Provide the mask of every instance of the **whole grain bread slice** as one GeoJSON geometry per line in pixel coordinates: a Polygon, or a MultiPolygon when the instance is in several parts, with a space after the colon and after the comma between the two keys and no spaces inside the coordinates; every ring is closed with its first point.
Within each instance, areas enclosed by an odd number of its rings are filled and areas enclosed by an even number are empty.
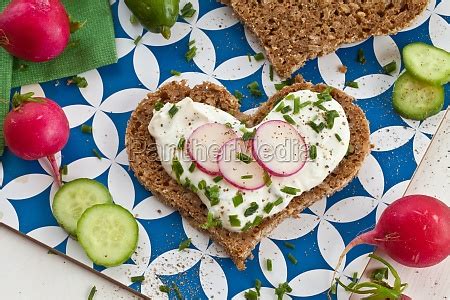
{"type": "MultiPolygon", "coordinates": [[[[310,83],[300,82],[284,88],[262,104],[255,114],[251,116],[240,113],[238,100],[224,88],[211,83],[204,83],[191,89],[183,82],[172,82],[165,85],[155,92],[150,94],[140,103],[132,114],[126,130],[126,145],[131,167],[140,183],[162,201],[178,210],[192,225],[201,230],[200,225],[206,222],[207,209],[196,194],[180,185],[165,172],[159,160],[156,146],[147,128],[152,117],[154,104],[158,101],[175,103],[187,97],[191,97],[194,101],[201,102],[217,107],[231,114],[249,126],[253,126],[259,123],[272,108],[279,99],[294,91],[308,89],[318,92],[322,91],[326,86],[321,84],[314,86],[310,83]]],[[[333,89],[331,95],[344,107],[349,123],[351,136],[350,141],[351,151],[340,163],[336,169],[327,177],[323,183],[293,199],[285,210],[266,219],[258,226],[244,233],[231,232],[223,228],[213,228],[206,230],[210,237],[224,248],[239,269],[244,269],[246,260],[255,246],[277,226],[280,222],[289,217],[294,216],[313,203],[340,190],[354,178],[361,166],[365,157],[370,152],[369,131],[368,123],[362,110],[353,103],[353,99],[341,91],[333,89]]]]}
{"type": "Polygon", "coordinates": [[[335,51],[340,45],[363,40],[373,35],[383,35],[396,33],[410,24],[412,20],[426,8],[429,0],[221,0],[221,2],[230,6],[238,17],[250,31],[254,33],[265,50],[267,56],[276,71],[281,77],[286,78],[298,69],[308,60],[335,51]]]}

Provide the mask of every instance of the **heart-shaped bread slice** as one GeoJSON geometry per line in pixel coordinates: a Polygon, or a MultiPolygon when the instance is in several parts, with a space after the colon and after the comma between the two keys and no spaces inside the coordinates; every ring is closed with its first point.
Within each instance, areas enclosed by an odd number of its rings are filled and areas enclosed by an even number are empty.
{"type": "MultiPolygon", "coordinates": [[[[292,92],[307,89],[316,92],[322,92],[327,86],[319,85],[314,86],[297,79],[298,82],[281,90],[260,106],[256,113],[250,116],[240,112],[238,100],[224,88],[211,83],[204,83],[189,89],[185,82],[171,82],[161,87],[158,91],[148,94],[147,98],[143,100],[132,114],[126,132],[126,145],[131,167],[140,183],[162,201],[178,210],[184,218],[197,228],[202,230],[201,225],[206,223],[208,211],[206,206],[194,192],[183,187],[167,173],[160,162],[154,138],[150,135],[148,127],[153,115],[153,110],[156,103],[164,102],[176,103],[188,97],[197,102],[201,102],[218,108],[230,114],[249,127],[259,124],[273,108],[279,99],[283,98],[292,92]]],[[[221,227],[215,227],[206,229],[211,238],[224,248],[239,269],[245,269],[245,261],[262,238],[266,236],[281,222],[286,218],[297,215],[301,211],[313,203],[342,189],[355,177],[370,149],[370,135],[368,123],[362,110],[353,103],[353,99],[341,91],[333,89],[330,94],[344,109],[350,128],[350,151],[333,171],[322,183],[299,196],[294,197],[285,209],[278,213],[264,219],[259,225],[244,232],[233,232],[221,227]]]]}
{"type": "Polygon", "coordinates": [[[286,78],[298,69],[308,60],[337,50],[340,45],[364,40],[373,35],[380,35],[393,34],[409,25],[413,19],[426,8],[429,0],[373,0],[369,1],[359,0],[296,0],[220,0],[225,4],[231,6],[236,15],[244,24],[247,28],[257,36],[275,70],[281,77],[286,78]]]}

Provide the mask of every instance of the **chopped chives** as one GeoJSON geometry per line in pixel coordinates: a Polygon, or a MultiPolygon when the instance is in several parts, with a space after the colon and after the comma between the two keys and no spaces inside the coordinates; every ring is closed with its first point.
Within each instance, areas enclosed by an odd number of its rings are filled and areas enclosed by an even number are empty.
{"type": "Polygon", "coordinates": [[[299,110],[300,110],[305,107],[311,104],[313,102],[309,101],[305,101],[307,102],[304,102],[300,104],[299,105],[299,110]]]}
{"type": "Polygon", "coordinates": [[[173,118],[176,113],[177,113],[179,109],[178,108],[174,103],[173,106],[169,109],[168,113],[171,119],[172,118],[173,118]]]}
{"type": "Polygon", "coordinates": [[[340,141],[341,143],[342,139],[339,134],[336,133],[335,136],[339,143],[340,141]]]}
{"type": "Polygon", "coordinates": [[[188,188],[188,190],[191,186],[191,181],[187,176],[183,185],[183,187],[188,188]]]}
{"type": "Polygon", "coordinates": [[[241,161],[245,163],[245,164],[249,164],[251,161],[252,163],[252,161],[251,157],[241,152],[240,152],[236,154],[236,158],[241,161]]]}
{"type": "Polygon", "coordinates": [[[298,262],[298,260],[294,257],[296,256],[294,256],[290,253],[288,253],[288,258],[295,266],[298,262]]]}
{"type": "Polygon", "coordinates": [[[154,109],[157,111],[159,111],[164,105],[161,101],[157,101],[154,106],[154,109]]]}
{"type": "Polygon", "coordinates": [[[139,37],[138,35],[134,41],[134,44],[137,46],[140,42],[142,38],[142,37],[140,34],[139,37]]]}
{"type": "Polygon", "coordinates": [[[221,226],[221,222],[220,219],[216,218],[214,218],[213,214],[210,212],[208,212],[207,217],[207,221],[203,224],[199,226],[203,229],[207,229],[221,226]]]}
{"type": "Polygon", "coordinates": [[[97,291],[96,286],[93,286],[91,290],[90,291],[90,292],[88,296],[88,300],[93,300],[94,296],[97,291]]]}
{"type": "Polygon", "coordinates": [[[280,82],[280,83],[274,85],[276,90],[278,91],[285,87],[286,86],[292,85],[294,82],[295,81],[291,78],[286,80],[280,82]]]}
{"type": "Polygon", "coordinates": [[[295,125],[296,123],[292,118],[291,116],[287,115],[283,115],[283,117],[285,120],[287,122],[292,125],[295,125]]]}
{"type": "Polygon", "coordinates": [[[279,205],[283,202],[283,198],[281,197],[280,197],[274,202],[274,206],[278,206],[279,205]]]}
{"type": "Polygon", "coordinates": [[[272,261],[271,259],[267,259],[266,262],[266,267],[268,271],[272,271],[273,269],[272,261]]]}
{"type": "Polygon", "coordinates": [[[136,282],[142,282],[146,279],[145,278],[144,276],[135,276],[130,278],[131,282],[135,283],[136,282]]]}
{"type": "Polygon", "coordinates": [[[78,87],[81,88],[86,88],[88,85],[88,81],[84,78],[86,77],[74,76],[72,78],[67,81],[68,86],[69,85],[74,84],[78,87]]]}
{"type": "Polygon", "coordinates": [[[253,227],[253,226],[252,222],[247,222],[242,228],[241,230],[244,232],[248,231],[249,229],[253,227]]]}
{"type": "Polygon", "coordinates": [[[252,215],[256,212],[259,207],[257,203],[256,202],[252,202],[248,208],[244,211],[244,216],[247,217],[251,216],[252,215]]]}
{"type": "Polygon", "coordinates": [[[264,55],[262,54],[264,53],[259,52],[261,53],[258,53],[253,56],[256,61],[260,61],[265,59],[264,55]]]}
{"type": "Polygon", "coordinates": [[[312,121],[308,121],[310,122],[305,123],[309,126],[317,133],[320,133],[325,127],[326,126],[325,123],[322,122],[319,124],[318,125],[312,121]]]}
{"type": "Polygon", "coordinates": [[[219,195],[220,189],[218,185],[213,185],[212,187],[206,186],[205,189],[205,195],[210,201],[211,206],[215,206],[215,205],[219,204],[220,200],[219,199],[219,195]]]}
{"type": "Polygon", "coordinates": [[[229,122],[228,122],[224,124],[227,128],[232,128],[232,124],[229,122]]]}
{"type": "Polygon", "coordinates": [[[295,249],[295,245],[289,242],[284,242],[284,244],[287,248],[291,249],[295,249]]]}
{"type": "Polygon", "coordinates": [[[346,86],[353,88],[359,88],[358,82],[353,81],[349,81],[345,83],[345,87],[346,86]]]}
{"type": "Polygon", "coordinates": [[[270,176],[267,171],[264,171],[264,175],[263,176],[265,177],[263,177],[265,185],[268,187],[271,185],[272,181],[270,176]]]}
{"type": "Polygon", "coordinates": [[[282,114],[285,114],[292,110],[291,106],[288,105],[288,106],[283,107],[280,111],[282,114]]]}
{"type": "Polygon", "coordinates": [[[251,61],[251,54],[249,53],[247,54],[248,60],[250,63],[251,61]]]}
{"type": "Polygon", "coordinates": [[[194,184],[190,184],[190,186],[188,188],[192,191],[196,193],[198,190],[198,189],[194,184]]]}
{"type": "Polygon", "coordinates": [[[68,166],[66,165],[61,165],[60,170],[61,175],[67,175],[68,173],[68,166]]]}
{"type": "Polygon", "coordinates": [[[270,203],[267,203],[263,209],[265,213],[269,214],[272,209],[273,209],[274,205],[274,203],[272,202],[268,202],[270,203]]]}
{"type": "Polygon", "coordinates": [[[257,300],[258,298],[258,293],[256,291],[249,289],[251,290],[246,291],[244,295],[245,299],[248,300],[257,300]]]}
{"type": "Polygon", "coordinates": [[[326,126],[328,129],[332,129],[334,125],[334,119],[338,117],[339,117],[339,113],[335,110],[330,110],[325,113],[326,125],[326,126]]]}
{"type": "Polygon", "coordinates": [[[175,293],[177,299],[179,300],[183,300],[183,297],[179,288],[174,282],[172,285],[172,287],[175,293]]]}
{"type": "Polygon", "coordinates": [[[191,239],[189,238],[183,241],[179,244],[178,250],[181,251],[189,247],[191,243],[191,239]]]}
{"type": "Polygon", "coordinates": [[[161,292],[169,294],[170,293],[170,289],[169,287],[165,285],[161,285],[160,287],[159,285],[159,289],[161,292]]]}
{"type": "Polygon", "coordinates": [[[234,207],[236,207],[243,203],[243,197],[241,193],[239,191],[232,199],[234,207]]]}
{"type": "Polygon", "coordinates": [[[284,295],[284,294],[292,292],[292,289],[287,282],[283,282],[285,283],[280,283],[276,289],[275,287],[275,294],[277,295],[277,299],[280,300],[282,300],[284,295]]]}
{"type": "Polygon", "coordinates": [[[255,227],[262,223],[263,218],[262,216],[256,216],[254,220],[253,221],[252,226],[255,227]]]}
{"type": "Polygon", "coordinates": [[[91,134],[92,132],[92,126],[91,126],[84,124],[81,127],[81,132],[87,134],[91,134]]]}
{"type": "Polygon", "coordinates": [[[315,159],[317,158],[317,149],[316,145],[311,145],[310,149],[309,150],[309,154],[310,158],[314,160],[315,159]]]}
{"type": "Polygon", "coordinates": [[[293,114],[298,114],[300,110],[300,99],[299,97],[295,97],[294,100],[294,105],[293,114]]]}
{"type": "Polygon", "coordinates": [[[240,179],[249,179],[253,178],[253,175],[244,175],[240,177],[242,178],[240,179]]]}
{"type": "Polygon", "coordinates": [[[396,62],[394,61],[391,62],[387,64],[388,65],[383,66],[383,69],[386,74],[390,74],[396,70],[397,66],[396,62]]]}
{"type": "Polygon", "coordinates": [[[275,110],[276,112],[280,112],[284,107],[285,106],[284,102],[280,102],[276,109],[275,110]]]}
{"type": "Polygon", "coordinates": [[[206,187],[206,182],[205,180],[201,180],[198,184],[198,188],[201,190],[205,189],[206,187]]]}
{"type": "Polygon", "coordinates": [[[213,178],[213,181],[216,183],[220,182],[223,178],[222,176],[217,176],[213,178]]]}
{"type": "Polygon", "coordinates": [[[184,149],[185,143],[186,141],[184,137],[181,137],[178,143],[177,147],[179,150],[183,150],[184,149]]]}
{"type": "Polygon", "coordinates": [[[258,97],[262,95],[262,92],[260,91],[258,82],[254,81],[247,85],[247,87],[252,95],[256,97],[258,97]]]}
{"type": "Polygon", "coordinates": [[[258,279],[256,279],[255,282],[255,289],[258,295],[259,296],[260,296],[260,292],[262,284],[260,280],[258,279]]]}
{"type": "Polygon", "coordinates": [[[182,166],[177,157],[174,157],[172,160],[172,170],[175,174],[178,179],[179,179],[181,175],[182,175],[184,171],[182,166]]]}
{"type": "Polygon", "coordinates": [[[193,45],[194,43],[195,45],[195,40],[190,40],[192,41],[189,41],[188,45],[189,47],[193,45]]]}
{"type": "Polygon", "coordinates": [[[366,60],[363,49],[361,47],[359,50],[358,48],[357,57],[357,61],[362,64],[365,64],[366,62],[366,60]]]}
{"type": "Polygon", "coordinates": [[[243,134],[242,139],[243,141],[247,141],[254,138],[254,137],[256,133],[256,129],[252,130],[254,131],[247,131],[243,134]]]}
{"type": "Polygon", "coordinates": [[[92,149],[92,154],[93,152],[94,156],[98,158],[98,159],[102,159],[101,155],[100,154],[96,149],[92,149]]]}
{"type": "Polygon", "coordinates": [[[181,72],[174,70],[172,70],[170,71],[171,75],[176,76],[180,76],[181,74],[181,72]]]}
{"type": "Polygon", "coordinates": [[[282,188],[281,191],[287,194],[294,195],[295,195],[302,190],[292,187],[286,186],[282,188]]]}
{"type": "Polygon", "coordinates": [[[241,99],[242,100],[244,96],[243,95],[239,90],[235,90],[234,92],[234,96],[237,100],[238,98],[238,102],[241,103],[241,99]]]}
{"type": "Polygon", "coordinates": [[[285,98],[285,100],[294,100],[295,96],[295,95],[291,93],[292,94],[287,95],[285,98]]]}
{"type": "Polygon", "coordinates": [[[190,174],[191,173],[195,170],[196,166],[195,163],[191,163],[191,164],[188,170],[189,170],[190,174]]]}
{"type": "Polygon", "coordinates": [[[241,223],[237,215],[229,215],[229,221],[231,226],[234,227],[240,227],[241,225],[241,223]]]}
{"type": "Polygon", "coordinates": [[[269,77],[270,81],[273,81],[274,75],[273,67],[274,66],[270,65],[269,70],[269,77]]]}
{"type": "Polygon", "coordinates": [[[192,60],[196,55],[197,47],[195,46],[191,46],[193,47],[189,47],[188,51],[186,52],[185,57],[188,62],[192,60]]]}
{"type": "Polygon", "coordinates": [[[193,7],[192,3],[188,2],[189,3],[186,3],[180,11],[181,16],[184,18],[188,18],[192,17],[195,13],[196,11],[193,7]]]}

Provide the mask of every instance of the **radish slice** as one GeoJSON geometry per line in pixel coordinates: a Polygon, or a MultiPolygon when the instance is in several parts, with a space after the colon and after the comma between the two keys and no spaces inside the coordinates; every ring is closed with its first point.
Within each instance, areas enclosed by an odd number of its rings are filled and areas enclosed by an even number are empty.
{"type": "Polygon", "coordinates": [[[190,136],[187,142],[187,146],[188,154],[192,161],[194,161],[199,169],[208,174],[213,175],[219,175],[219,167],[217,163],[217,157],[222,146],[229,140],[237,138],[236,133],[231,128],[219,123],[207,123],[195,129],[190,136]]]}
{"type": "Polygon", "coordinates": [[[251,154],[250,144],[244,142],[240,137],[227,142],[222,147],[218,159],[218,164],[220,172],[225,180],[237,188],[247,190],[255,190],[265,185],[264,176],[264,171],[254,159],[251,154]]]}
{"type": "Polygon", "coordinates": [[[294,127],[286,122],[278,120],[272,120],[264,123],[258,127],[254,138],[252,142],[252,153],[256,160],[266,171],[272,175],[282,177],[286,177],[294,174],[301,170],[305,163],[308,156],[308,151],[304,139],[294,127]]]}

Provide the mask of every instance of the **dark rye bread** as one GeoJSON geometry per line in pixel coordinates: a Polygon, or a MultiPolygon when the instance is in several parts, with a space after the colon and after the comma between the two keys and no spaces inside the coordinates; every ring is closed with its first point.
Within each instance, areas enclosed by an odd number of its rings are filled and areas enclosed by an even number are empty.
{"type": "Polygon", "coordinates": [[[413,19],[426,8],[428,0],[221,0],[221,2],[232,7],[236,15],[244,24],[247,28],[257,36],[275,70],[281,77],[286,78],[298,69],[308,60],[335,51],[342,44],[360,41],[373,35],[383,35],[395,33],[409,25],[413,19]]]}
{"type": "MultiPolygon", "coordinates": [[[[132,114],[126,132],[126,145],[131,167],[140,183],[162,201],[178,210],[192,225],[199,229],[201,224],[206,223],[207,209],[196,194],[184,188],[167,174],[160,163],[154,141],[147,128],[152,117],[153,106],[158,101],[175,103],[187,97],[191,97],[194,101],[201,102],[217,107],[233,115],[250,126],[259,123],[275,104],[277,100],[291,92],[304,89],[309,89],[320,93],[326,86],[322,85],[313,85],[303,82],[296,83],[283,89],[277,93],[261,106],[254,115],[250,116],[240,113],[238,101],[224,88],[211,83],[204,83],[191,89],[184,82],[178,83],[172,82],[165,85],[155,92],[150,94],[140,103],[132,114]]],[[[361,166],[365,157],[370,152],[369,131],[368,123],[362,110],[352,103],[352,98],[341,91],[334,89],[331,94],[344,108],[350,125],[351,137],[350,141],[353,150],[321,184],[309,191],[293,199],[286,209],[263,221],[260,225],[244,233],[231,232],[223,228],[213,228],[206,231],[212,239],[222,246],[240,270],[245,269],[245,261],[262,238],[266,236],[282,221],[286,218],[295,216],[306,207],[325,196],[331,195],[345,186],[354,178],[361,166]]]]}

